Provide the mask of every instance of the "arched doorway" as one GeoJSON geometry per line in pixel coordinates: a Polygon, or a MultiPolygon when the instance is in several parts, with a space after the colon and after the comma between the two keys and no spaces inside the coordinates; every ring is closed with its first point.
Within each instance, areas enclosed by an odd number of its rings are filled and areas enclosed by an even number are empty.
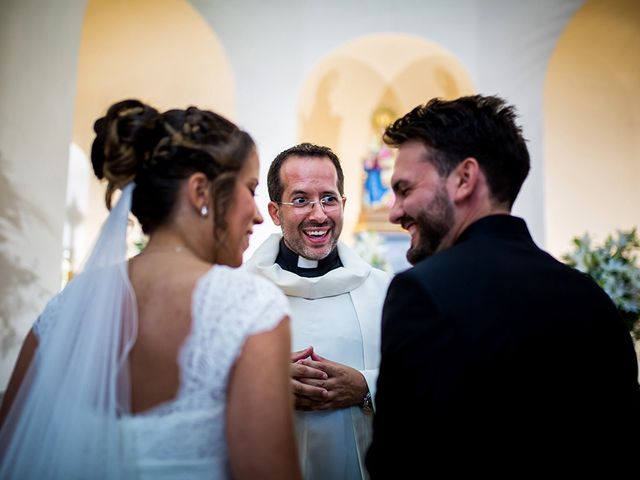
{"type": "Polygon", "coordinates": [[[545,83],[544,109],[545,113],[544,135],[545,141],[545,208],[547,247],[556,256],[569,250],[571,238],[588,231],[600,239],[617,229],[628,229],[640,223],[640,56],[640,3],[634,0],[590,0],[584,4],[567,26],[550,60],[545,83]]]}
{"type": "MultiPolygon", "coordinates": [[[[88,0],[79,51],[77,89],[74,117],[73,142],[88,156],[93,138],[93,123],[112,103],[127,98],[136,98],[149,103],[161,110],[175,107],[182,108],[192,105],[213,110],[232,119],[235,115],[235,85],[232,71],[223,47],[208,24],[187,0],[164,0],[160,9],[154,0],[141,0],[134,2],[114,2],[107,0],[88,0]]],[[[84,257],[107,213],[104,203],[104,186],[91,174],[87,212],[83,219],[74,219],[82,222],[87,242],[75,245],[76,252],[71,252],[72,258],[80,260],[84,257]]]]}
{"type": "Polygon", "coordinates": [[[455,56],[439,45],[419,37],[403,34],[378,34],[359,38],[329,53],[308,75],[300,95],[298,111],[298,140],[330,146],[341,159],[345,176],[345,193],[347,197],[343,238],[350,243],[353,233],[367,224],[375,230],[394,230],[387,222],[384,205],[377,210],[376,218],[363,221],[362,212],[364,202],[365,160],[372,150],[380,148],[381,123],[375,119],[383,112],[390,121],[434,97],[452,98],[475,93],[475,87],[465,68],[455,56]]]}

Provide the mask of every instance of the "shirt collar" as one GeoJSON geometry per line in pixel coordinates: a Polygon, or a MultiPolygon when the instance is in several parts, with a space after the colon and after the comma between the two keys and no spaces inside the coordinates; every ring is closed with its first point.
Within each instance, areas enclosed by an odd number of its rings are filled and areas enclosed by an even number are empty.
{"type": "Polygon", "coordinates": [[[280,240],[278,254],[275,261],[282,269],[303,277],[309,278],[322,276],[332,270],[343,266],[338,254],[338,249],[334,248],[327,257],[317,261],[315,267],[307,268],[301,267],[300,259],[307,260],[301,264],[310,262],[310,260],[301,257],[286,246],[283,239],[280,240]]]}

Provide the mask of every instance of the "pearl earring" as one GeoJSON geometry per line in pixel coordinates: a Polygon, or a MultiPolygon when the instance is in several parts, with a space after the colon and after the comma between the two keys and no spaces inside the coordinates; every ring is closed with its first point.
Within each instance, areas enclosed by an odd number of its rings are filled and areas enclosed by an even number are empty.
{"type": "Polygon", "coordinates": [[[203,205],[200,211],[202,217],[206,217],[208,214],[208,207],[205,205],[203,205]]]}

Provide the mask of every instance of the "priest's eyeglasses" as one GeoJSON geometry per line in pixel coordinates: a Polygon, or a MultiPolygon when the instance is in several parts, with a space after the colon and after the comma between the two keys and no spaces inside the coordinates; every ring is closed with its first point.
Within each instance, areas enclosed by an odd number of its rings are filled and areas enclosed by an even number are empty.
{"type": "Polygon", "coordinates": [[[310,201],[304,197],[295,197],[292,202],[276,202],[280,205],[286,205],[291,206],[295,209],[296,213],[307,213],[311,212],[316,204],[319,204],[321,208],[324,212],[332,212],[338,210],[342,205],[344,197],[345,196],[339,197],[335,195],[325,195],[316,201],[310,201]]]}

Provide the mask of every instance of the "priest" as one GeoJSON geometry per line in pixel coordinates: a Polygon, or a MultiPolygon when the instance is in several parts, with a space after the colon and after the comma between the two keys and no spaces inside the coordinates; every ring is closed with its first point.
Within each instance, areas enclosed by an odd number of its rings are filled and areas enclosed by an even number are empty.
{"type": "Polygon", "coordinates": [[[295,399],[298,448],[305,479],[362,479],[367,477],[364,458],[372,437],[373,400],[378,372],[381,312],[390,275],[367,264],[351,248],[339,241],[344,215],[344,176],[338,157],[327,147],[304,143],[283,151],[273,160],[268,173],[269,213],[275,224],[281,227],[282,234],[274,234],[265,241],[246,264],[246,268],[271,280],[282,289],[290,301],[292,313],[292,340],[293,346],[291,376],[295,399]]]}

